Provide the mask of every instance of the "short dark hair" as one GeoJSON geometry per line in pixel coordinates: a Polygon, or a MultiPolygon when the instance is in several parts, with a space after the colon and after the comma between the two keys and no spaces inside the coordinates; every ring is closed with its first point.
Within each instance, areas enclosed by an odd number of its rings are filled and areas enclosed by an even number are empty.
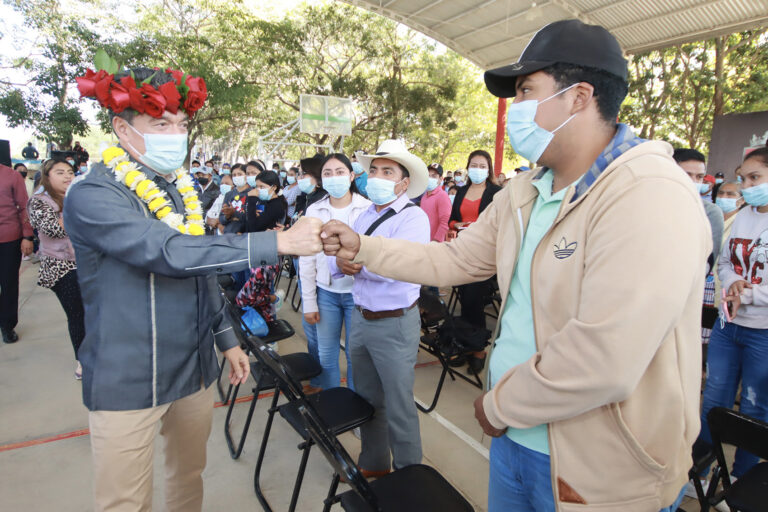
{"type": "MultiPolygon", "coordinates": [[[[118,82],[123,78],[132,74],[137,85],[149,78],[149,83],[152,87],[157,88],[166,83],[175,81],[172,75],[161,70],[142,67],[129,69],[119,72],[114,76],[114,80],[118,82]]],[[[109,109],[109,119],[110,125],[115,117],[119,117],[125,120],[131,125],[138,112],[130,108],[127,108],[117,115],[109,109]]]]}
{"type": "Polygon", "coordinates": [[[191,163],[191,165],[197,164],[200,165],[200,161],[198,160],[193,160],[191,163]]]}
{"type": "Polygon", "coordinates": [[[768,147],[762,147],[751,152],[744,158],[744,162],[751,159],[756,159],[760,161],[764,166],[768,166],[768,147]]]}
{"type": "Polygon", "coordinates": [[[210,164],[214,164],[213,160],[208,160],[204,162],[207,166],[210,162],[210,164]]]}
{"type": "Polygon", "coordinates": [[[614,125],[616,122],[620,107],[628,92],[628,83],[621,77],[600,69],[564,63],[556,63],[541,70],[553,77],[555,81],[561,90],[576,83],[584,82],[588,83],[594,87],[594,96],[597,101],[598,112],[605,122],[614,125]]]}
{"type": "Polygon", "coordinates": [[[690,161],[696,161],[706,163],[706,159],[704,155],[700,152],[696,150],[689,148],[676,148],[673,153],[673,158],[678,164],[683,162],[690,161]]]}
{"type": "Polygon", "coordinates": [[[24,163],[18,162],[20,163],[16,163],[13,168],[16,172],[17,171],[19,167],[23,167],[26,169],[27,169],[26,165],[24,163]]]}

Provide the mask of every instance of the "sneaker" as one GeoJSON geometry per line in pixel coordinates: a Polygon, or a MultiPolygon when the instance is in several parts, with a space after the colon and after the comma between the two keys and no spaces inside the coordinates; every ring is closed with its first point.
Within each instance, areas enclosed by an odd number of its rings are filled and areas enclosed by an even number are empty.
{"type": "Polygon", "coordinates": [[[286,294],[284,290],[280,289],[275,292],[275,296],[278,298],[274,304],[276,312],[280,310],[283,306],[284,300],[286,294]]]}
{"type": "Polygon", "coordinates": [[[361,434],[360,427],[357,427],[353,429],[353,434],[357,439],[361,439],[361,434]]]}
{"type": "MultiPolygon", "coordinates": [[[[689,480],[686,484],[684,488],[684,496],[695,499],[699,499],[697,494],[696,489],[692,481],[689,480]]],[[[701,484],[704,494],[706,494],[709,486],[709,479],[700,479],[701,484]]]]}
{"type": "Polygon", "coordinates": [[[11,344],[17,342],[19,338],[17,334],[14,329],[2,329],[2,336],[3,342],[7,344],[11,344]]]}
{"type": "Polygon", "coordinates": [[[77,365],[74,374],[76,380],[82,380],[82,368],[81,363],[77,360],[77,365]]]}

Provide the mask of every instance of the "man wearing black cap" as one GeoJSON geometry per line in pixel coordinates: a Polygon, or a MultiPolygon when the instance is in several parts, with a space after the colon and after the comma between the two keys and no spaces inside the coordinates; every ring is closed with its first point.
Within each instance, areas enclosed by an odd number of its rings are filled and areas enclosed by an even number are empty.
{"type": "Polygon", "coordinates": [[[516,97],[508,111],[508,136],[516,152],[541,167],[516,176],[476,221],[450,243],[422,245],[410,242],[360,236],[336,225],[323,227],[325,253],[351,259],[381,276],[436,286],[457,285],[487,279],[496,273],[504,301],[489,365],[489,391],[475,401],[475,415],[486,434],[492,436],[488,511],[596,511],[649,512],[677,510],[691,463],[691,447],[699,429],[701,292],[707,255],[712,251],[709,227],[696,190],[671,157],[672,149],[667,143],[641,140],[616,119],[627,90],[627,67],[617,40],[603,28],[567,19],[545,26],[533,37],[517,63],[485,73],[486,86],[497,96],[516,97]]]}

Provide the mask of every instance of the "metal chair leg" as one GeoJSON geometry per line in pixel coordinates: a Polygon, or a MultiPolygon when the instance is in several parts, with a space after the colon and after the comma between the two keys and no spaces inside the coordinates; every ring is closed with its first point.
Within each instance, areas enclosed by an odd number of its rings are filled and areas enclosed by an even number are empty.
{"type": "Polygon", "coordinates": [[[268,412],[268,417],[260,448],[254,473],[254,490],[258,500],[265,512],[272,512],[272,509],[262,491],[260,485],[260,473],[262,468],[268,440],[275,414],[278,410],[277,405],[279,397],[279,389],[276,388],[270,408],[268,412]]]}
{"type": "Polygon", "coordinates": [[[219,372],[216,383],[219,396],[221,402],[225,404],[229,402],[230,395],[233,387],[230,383],[226,393],[224,393],[221,381],[224,372],[224,368],[227,362],[226,358],[222,356],[221,362],[219,366],[219,372]]]}
{"type": "Polygon", "coordinates": [[[250,424],[253,415],[260,390],[257,386],[253,388],[253,396],[237,448],[235,448],[230,428],[230,424],[232,413],[236,404],[237,393],[240,385],[238,384],[235,388],[228,409],[225,421],[225,437],[231,457],[234,459],[238,459],[242,452],[249,429],[250,424]]]}
{"type": "Polygon", "coordinates": [[[323,512],[330,512],[331,506],[339,501],[336,497],[336,493],[340,479],[339,473],[335,473],[330,486],[327,497],[324,501],[324,505],[323,512]]]}
{"type": "Polygon", "coordinates": [[[289,508],[289,512],[295,512],[302,483],[312,444],[311,441],[304,441],[298,447],[303,451],[302,456],[294,487],[289,508]]]}
{"type": "Polygon", "coordinates": [[[444,362],[442,371],[435,393],[431,404],[426,408],[422,406],[417,402],[416,403],[417,408],[422,412],[427,414],[434,410],[438,401],[445,379],[445,378],[449,371],[444,362]]]}

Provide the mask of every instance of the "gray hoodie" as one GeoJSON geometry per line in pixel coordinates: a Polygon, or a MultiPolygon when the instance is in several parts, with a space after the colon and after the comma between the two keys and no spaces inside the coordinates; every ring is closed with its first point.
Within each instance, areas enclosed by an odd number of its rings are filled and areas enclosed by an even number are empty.
{"type": "MultiPolygon", "coordinates": [[[[238,344],[223,313],[222,301],[217,289],[216,274],[233,272],[260,265],[277,263],[276,234],[272,232],[212,237],[183,235],[155,218],[134,192],[116,180],[111,170],[102,164],[95,164],[90,171],[71,185],[65,200],[64,223],[75,249],[79,279],[85,311],[86,335],[78,355],[83,367],[83,400],[89,410],[126,410],[147,408],[171,402],[198,391],[202,382],[207,388],[217,376],[217,363],[213,343],[224,351],[238,344]]],[[[143,172],[165,190],[176,212],[183,213],[182,198],[175,186],[146,167],[140,167],[143,172]]]]}

